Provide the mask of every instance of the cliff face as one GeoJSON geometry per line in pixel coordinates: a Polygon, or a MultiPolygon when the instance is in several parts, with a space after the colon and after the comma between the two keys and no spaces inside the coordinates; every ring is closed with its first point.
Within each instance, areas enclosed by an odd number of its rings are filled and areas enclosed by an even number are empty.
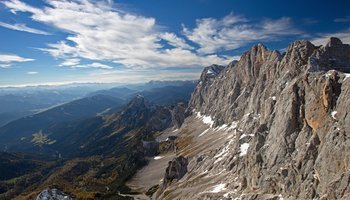
{"type": "Polygon", "coordinates": [[[257,45],[242,55],[240,61],[231,63],[227,67],[211,66],[205,69],[189,103],[189,110],[192,114],[181,127],[177,142],[178,154],[183,155],[189,159],[188,173],[179,181],[172,184],[157,194],[159,198],[170,199],[176,196],[183,198],[229,199],[239,197],[245,199],[268,199],[283,197],[293,199],[329,199],[350,198],[350,118],[348,114],[350,110],[350,82],[349,75],[344,73],[350,72],[350,45],[343,44],[338,38],[331,38],[327,45],[318,47],[307,41],[297,41],[291,44],[283,57],[278,51],[271,51],[261,44],[257,45]]]}

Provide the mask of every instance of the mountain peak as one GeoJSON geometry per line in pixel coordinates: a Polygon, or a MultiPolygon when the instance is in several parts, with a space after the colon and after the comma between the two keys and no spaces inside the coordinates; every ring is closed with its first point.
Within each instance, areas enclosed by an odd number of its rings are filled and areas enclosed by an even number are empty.
{"type": "Polygon", "coordinates": [[[338,38],[334,37],[330,37],[326,45],[326,47],[330,47],[339,46],[343,45],[342,41],[338,38]]]}
{"type": "Polygon", "coordinates": [[[337,70],[342,72],[349,73],[350,71],[350,45],[348,44],[343,44],[341,40],[337,38],[333,37],[331,37],[326,45],[320,47],[316,50],[313,53],[310,57],[308,63],[309,71],[320,71],[337,70]]]}
{"type": "Polygon", "coordinates": [[[294,199],[347,199],[349,195],[349,170],[338,162],[350,157],[349,150],[350,142],[344,138],[350,134],[348,113],[350,112],[349,100],[350,82],[342,72],[350,69],[350,45],[343,44],[338,38],[330,38],[328,45],[317,47],[307,40],[296,41],[289,45],[286,55],[281,59],[277,51],[270,51],[262,45],[255,45],[243,55],[238,63],[229,67],[207,82],[198,83],[189,104],[189,108],[193,113],[182,126],[176,142],[179,146],[177,155],[185,155],[192,168],[181,179],[181,184],[166,184],[167,190],[159,197],[174,197],[192,199],[233,199],[238,198],[253,199],[278,199],[284,197],[294,199]],[[208,184],[208,177],[215,177],[210,184],[208,184]],[[309,67],[318,67],[316,71],[310,71],[309,67]],[[192,184],[195,176],[196,183],[192,184]],[[308,66],[312,62],[313,66],[308,66]]]}
{"type": "Polygon", "coordinates": [[[205,80],[209,78],[212,78],[218,75],[225,67],[220,65],[212,64],[214,65],[211,65],[207,67],[205,67],[203,71],[200,79],[203,80],[205,80]]]}
{"type": "Polygon", "coordinates": [[[148,100],[143,96],[139,94],[138,94],[133,98],[132,98],[128,104],[128,107],[138,106],[142,105],[146,105],[147,104],[148,106],[148,100]]]}
{"type": "Polygon", "coordinates": [[[300,53],[300,57],[297,58],[300,59],[304,60],[308,58],[312,53],[315,49],[315,47],[310,41],[306,40],[298,40],[292,43],[291,43],[287,49],[286,54],[293,54],[294,52],[296,53],[300,53]]]}
{"type": "Polygon", "coordinates": [[[264,52],[268,51],[267,47],[262,43],[258,43],[258,44],[253,46],[251,50],[252,52],[252,50],[257,51],[255,50],[264,52]]]}

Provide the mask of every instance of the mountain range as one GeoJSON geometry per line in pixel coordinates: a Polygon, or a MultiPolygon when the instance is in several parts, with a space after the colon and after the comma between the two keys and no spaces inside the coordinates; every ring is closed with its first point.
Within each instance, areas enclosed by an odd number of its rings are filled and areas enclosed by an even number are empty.
{"type": "Polygon", "coordinates": [[[226,66],[212,65],[205,67],[197,83],[190,81],[179,84],[169,85],[152,82],[145,86],[97,91],[83,98],[28,117],[13,121],[0,128],[0,145],[6,152],[1,153],[0,166],[7,173],[0,176],[0,199],[42,199],[54,197],[80,199],[321,199],[350,199],[349,111],[350,83],[350,45],[331,37],[325,46],[316,46],[309,41],[303,40],[293,42],[283,54],[275,50],[270,50],[262,44],[257,44],[243,54],[238,61],[233,61],[226,66]]]}

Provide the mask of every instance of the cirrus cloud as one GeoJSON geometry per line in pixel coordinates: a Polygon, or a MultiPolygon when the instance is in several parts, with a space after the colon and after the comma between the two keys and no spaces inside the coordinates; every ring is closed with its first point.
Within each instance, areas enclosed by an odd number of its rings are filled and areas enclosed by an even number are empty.
{"type": "Polygon", "coordinates": [[[10,29],[20,31],[27,32],[35,34],[48,35],[50,35],[50,33],[36,29],[29,27],[28,27],[24,24],[10,24],[2,22],[0,22],[0,26],[10,29]]]}
{"type": "MultiPolygon", "coordinates": [[[[97,2],[88,0],[82,1],[81,0],[69,1],[47,0],[48,7],[36,8],[18,0],[10,0],[2,3],[7,7],[14,12],[27,12],[31,14],[32,20],[50,25],[70,34],[66,39],[39,49],[48,53],[57,58],[70,59],[79,57],[91,60],[113,62],[127,67],[136,68],[164,67],[177,66],[190,66],[207,65],[211,63],[225,64],[229,61],[226,58],[215,55],[200,56],[189,49],[193,49],[183,38],[179,37],[172,33],[161,32],[154,18],[141,16],[119,10],[111,5],[111,2],[101,1],[97,2]],[[167,42],[172,48],[165,48],[161,41],[167,42]]],[[[62,65],[67,64],[63,61],[62,65]]]]}
{"type": "Polygon", "coordinates": [[[84,65],[75,65],[70,67],[75,68],[93,68],[108,69],[113,69],[113,67],[111,67],[111,66],[96,62],[93,63],[84,65]]]}
{"type": "Polygon", "coordinates": [[[111,66],[91,65],[100,62],[108,62],[128,68],[139,69],[145,68],[186,67],[206,66],[214,63],[225,65],[231,61],[233,57],[217,53],[220,51],[233,50],[254,42],[262,40],[267,41],[277,40],[281,37],[301,34],[303,33],[294,27],[291,19],[286,17],[278,19],[267,19],[257,22],[232,13],[220,19],[209,18],[198,19],[195,27],[191,28],[184,25],[181,35],[164,31],[164,27],[158,26],[155,18],[142,16],[120,9],[111,1],[77,0],[45,0],[46,5],[39,7],[32,6],[19,0],[6,0],[2,2],[12,13],[23,12],[28,12],[32,20],[58,29],[68,34],[67,38],[37,49],[49,53],[54,57],[63,60],[60,66],[68,66],[78,68],[106,68],[111,66]],[[89,65],[80,65],[77,59],[87,59],[93,62],[89,65]]]}
{"type": "Polygon", "coordinates": [[[191,41],[199,45],[198,53],[209,54],[219,51],[223,51],[235,49],[242,47],[250,43],[254,42],[278,40],[282,37],[303,34],[303,32],[295,28],[294,27],[290,18],[284,17],[275,20],[269,19],[265,19],[257,23],[253,23],[249,20],[240,16],[235,15],[232,13],[221,19],[207,18],[196,20],[196,27],[192,29],[183,26],[183,31],[186,37],[191,41]]]}
{"type": "Polygon", "coordinates": [[[194,47],[187,42],[184,37],[168,32],[162,32],[155,19],[151,17],[146,17],[123,11],[115,7],[111,2],[103,1],[77,0],[69,1],[49,0],[45,1],[47,5],[39,8],[30,5],[18,0],[7,0],[2,3],[13,12],[26,12],[30,14],[32,20],[38,22],[54,27],[69,34],[64,40],[48,44],[47,47],[37,48],[50,54],[56,58],[64,59],[61,66],[68,66],[67,59],[75,59],[79,58],[97,61],[103,61],[112,62],[130,68],[178,67],[176,66],[184,67],[206,65],[213,63],[222,64],[226,64],[230,61],[227,57],[218,55],[214,53],[205,55],[200,55],[196,52],[194,47]],[[165,47],[164,42],[170,46],[165,47]]]}
{"type": "Polygon", "coordinates": [[[69,58],[71,59],[67,59],[58,66],[62,67],[69,66],[74,66],[79,64],[80,63],[80,59],[76,58],[69,58]]]}
{"type": "Polygon", "coordinates": [[[11,67],[14,63],[26,62],[30,61],[34,61],[35,60],[30,58],[26,58],[13,54],[0,54],[0,67],[3,68],[7,68],[11,67]]]}

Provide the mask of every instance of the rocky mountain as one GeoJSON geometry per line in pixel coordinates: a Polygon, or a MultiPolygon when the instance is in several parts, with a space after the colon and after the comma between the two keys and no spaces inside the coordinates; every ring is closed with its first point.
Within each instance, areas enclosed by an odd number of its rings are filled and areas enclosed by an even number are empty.
{"type": "Polygon", "coordinates": [[[72,198],[68,195],[57,189],[53,188],[54,189],[46,189],[40,193],[36,199],[37,200],[72,200],[72,198]]]}
{"type": "Polygon", "coordinates": [[[191,98],[188,109],[189,116],[176,134],[177,159],[184,158],[188,159],[188,165],[170,163],[165,173],[166,180],[152,197],[158,199],[327,199],[350,199],[349,173],[350,159],[349,105],[350,89],[349,69],[350,59],[350,45],[344,44],[337,38],[330,38],[326,46],[316,46],[308,41],[296,41],[289,46],[284,56],[277,51],[271,51],[261,44],[255,46],[241,56],[240,61],[230,63],[227,67],[213,66],[205,68],[191,98]],[[183,177],[176,175],[180,172],[188,171],[183,177]]]}
{"type": "Polygon", "coordinates": [[[126,100],[128,99],[134,94],[138,92],[137,90],[131,89],[127,87],[115,87],[113,88],[104,90],[100,90],[93,92],[87,95],[89,96],[102,95],[106,95],[120,99],[126,100]]]}
{"type": "Polygon", "coordinates": [[[66,123],[77,123],[77,121],[96,116],[99,113],[111,108],[120,108],[124,103],[125,101],[104,95],[95,95],[95,96],[79,99],[53,108],[37,114],[28,116],[14,121],[0,128],[0,135],[1,139],[0,141],[1,149],[4,150],[28,152],[29,151],[36,152],[44,145],[51,145],[58,141],[58,140],[53,137],[52,138],[53,132],[60,131],[56,129],[56,127],[66,123]]]}
{"type": "MultiPolygon", "coordinates": [[[[9,176],[0,181],[0,197],[17,196],[17,199],[32,199],[57,195],[75,199],[318,199],[350,199],[350,169],[349,116],[350,108],[348,100],[350,96],[350,45],[344,44],[337,38],[330,38],[326,46],[315,46],[311,42],[303,40],[294,42],[288,47],[285,54],[270,50],[261,44],[256,45],[242,55],[239,61],[233,61],[226,66],[212,65],[204,69],[188,103],[184,102],[175,102],[170,105],[158,105],[141,95],[136,95],[123,107],[117,112],[93,117],[73,123],[69,122],[51,126],[50,139],[54,137],[55,143],[40,145],[41,149],[52,149],[46,153],[58,152],[63,156],[56,160],[30,162],[17,155],[4,153],[6,159],[0,160],[6,166],[14,166],[9,176]],[[26,167],[27,173],[16,171],[16,163],[23,163],[26,167]],[[21,182],[21,189],[15,189],[13,182],[21,182]]],[[[155,99],[163,97],[155,92],[155,99]]],[[[49,138],[41,137],[45,142],[49,138]]]]}
{"type": "MultiPolygon", "coordinates": [[[[0,193],[0,197],[12,197],[19,194],[22,199],[34,199],[39,191],[44,191],[37,197],[40,199],[57,194],[44,189],[53,188],[68,194],[67,197],[82,199],[96,198],[115,199],[119,191],[128,189],[123,186],[125,181],[141,167],[147,163],[147,157],[157,155],[159,143],[154,140],[156,134],[170,127],[173,123],[172,113],[183,111],[172,111],[172,107],[159,106],[151,103],[141,95],[137,95],[118,112],[109,115],[97,116],[80,121],[61,123],[50,127],[51,133],[46,137],[42,136],[47,142],[40,145],[27,145],[23,142],[20,147],[15,148],[27,152],[32,152],[36,149],[40,149],[41,153],[46,156],[52,158],[50,166],[48,161],[39,161],[44,165],[28,165],[29,171],[24,171],[28,161],[19,157],[13,157],[13,162],[23,164],[23,170],[13,168],[13,176],[7,177],[0,181],[0,188],[12,188],[9,190],[4,190],[0,193]],[[22,187],[14,187],[10,184],[15,178],[17,182],[26,181],[31,185],[24,184],[22,187]],[[28,148],[23,150],[23,145],[28,148]]],[[[0,164],[6,169],[9,165],[7,160],[0,164]]],[[[32,163],[36,164],[38,162],[28,162],[32,163]]],[[[40,132],[43,136],[44,131],[40,132]]]]}
{"type": "Polygon", "coordinates": [[[103,89],[113,87],[113,84],[67,84],[69,85],[55,86],[43,86],[11,87],[0,87],[0,127],[14,120],[41,112],[47,110],[56,106],[64,104],[84,97],[88,94],[94,91],[103,89]]]}
{"type": "Polygon", "coordinates": [[[167,106],[176,104],[178,102],[186,102],[190,99],[191,95],[191,94],[196,86],[195,82],[189,81],[185,82],[184,81],[182,85],[173,85],[153,88],[139,92],[138,94],[140,94],[148,99],[153,103],[160,105],[167,106]]]}
{"type": "MultiPolygon", "coordinates": [[[[0,126],[3,126],[10,122],[21,118],[39,113],[69,102],[86,97],[101,96],[108,96],[127,101],[136,95],[141,94],[154,103],[158,104],[167,105],[173,104],[177,102],[177,100],[184,100],[188,101],[195,85],[194,81],[150,81],[150,82],[139,84],[125,84],[127,85],[109,84],[71,84],[59,86],[32,86],[15,88],[17,87],[8,87],[0,88],[0,126]],[[167,92],[166,96],[161,94],[167,92]]],[[[111,113],[119,111],[117,110],[110,110],[111,113]]]]}
{"type": "Polygon", "coordinates": [[[34,114],[48,108],[71,101],[80,96],[67,93],[55,91],[41,91],[41,92],[18,94],[8,94],[0,95],[0,126],[2,126],[13,120],[18,119],[22,117],[34,114]]]}

